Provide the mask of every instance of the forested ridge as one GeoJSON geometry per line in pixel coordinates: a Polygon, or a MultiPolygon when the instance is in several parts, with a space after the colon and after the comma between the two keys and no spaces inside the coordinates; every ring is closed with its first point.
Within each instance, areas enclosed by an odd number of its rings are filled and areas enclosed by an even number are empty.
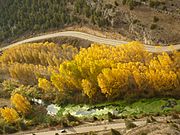
{"type": "Polygon", "coordinates": [[[109,0],[111,1],[103,0],[46,0],[4,0],[0,0],[0,41],[1,47],[11,42],[20,38],[22,39],[26,37],[35,35],[41,33],[49,32],[50,31],[61,30],[68,27],[74,28],[74,27],[87,27],[96,30],[104,31],[113,32],[129,39],[142,41],[146,44],[174,44],[179,42],[179,13],[177,9],[180,6],[177,0],[166,1],[156,0],[109,0]]]}
{"type": "Polygon", "coordinates": [[[103,16],[101,12],[91,8],[90,7],[85,0],[65,0],[67,1],[61,0],[23,0],[25,1],[17,0],[0,0],[0,42],[4,41],[4,40],[13,38],[26,33],[29,33],[46,31],[50,29],[56,29],[63,28],[70,25],[76,24],[80,24],[84,22],[97,25],[100,26],[104,26],[109,25],[107,21],[103,16]],[[91,20],[90,22],[88,21],[91,20]]]}

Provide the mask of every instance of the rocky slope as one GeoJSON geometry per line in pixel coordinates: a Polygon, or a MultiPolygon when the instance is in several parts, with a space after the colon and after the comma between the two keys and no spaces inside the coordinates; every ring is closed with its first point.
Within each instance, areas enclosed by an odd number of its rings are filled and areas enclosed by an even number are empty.
{"type": "Polygon", "coordinates": [[[101,9],[101,11],[104,16],[104,18],[108,18],[111,27],[107,27],[111,29],[110,30],[123,34],[124,36],[134,40],[138,40],[142,41],[147,44],[151,44],[155,43],[160,44],[175,44],[180,42],[180,0],[155,0],[154,3],[152,1],[148,0],[113,0],[109,1],[105,0],[99,0],[96,4],[91,4],[93,3],[92,1],[90,5],[96,5],[95,9],[101,9]]]}

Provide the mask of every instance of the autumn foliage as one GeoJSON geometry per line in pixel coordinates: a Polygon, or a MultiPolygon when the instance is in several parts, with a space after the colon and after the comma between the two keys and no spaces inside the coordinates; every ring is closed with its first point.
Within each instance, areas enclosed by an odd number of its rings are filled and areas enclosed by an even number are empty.
{"type": "Polygon", "coordinates": [[[11,96],[11,101],[12,103],[18,111],[19,112],[23,114],[24,115],[28,113],[31,109],[31,104],[30,103],[26,98],[19,94],[15,94],[11,96]]]}
{"type": "Polygon", "coordinates": [[[56,97],[64,102],[94,101],[109,100],[114,100],[122,98],[141,97],[152,97],[157,96],[164,97],[169,96],[174,97],[178,97],[180,92],[180,52],[174,51],[173,50],[169,53],[164,52],[156,54],[147,52],[142,44],[138,42],[131,42],[127,44],[115,46],[111,46],[98,44],[93,44],[88,48],[81,48],[79,52],[76,48],[67,45],[59,46],[53,43],[47,43],[32,43],[23,45],[6,50],[0,58],[0,63],[3,67],[7,66],[9,77],[26,85],[38,85],[39,87],[48,98],[48,93],[52,98],[53,93],[58,93],[56,97]]]}
{"type": "Polygon", "coordinates": [[[1,74],[4,76],[9,76],[13,79],[17,80],[18,81],[22,84],[29,85],[36,85],[38,82],[38,78],[46,78],[46,79],[50,78],[50,73],[52,69],[56,69],[63,61],[72,60],[74,56],[78,53],[78,49],[73,47],[69,45],[65,45],[59,46],[57,44],[53,43],[46,42],[44,43],[29,43],[18,46],[13,47],[4,51],[2,56],[0,56],[0,66],[2,70],[3,68],[2,72],[0,69],[0,76],[1,74]],[[6,74],[4,74],[4,71],[6,71],[6,74]]]}
{"type": "Polygon", "coordinates": [[[173,52],[170,55],[164,52],[160,54],[152,54],[148,52],[144,49],[143,45],[138,42],[132,42],[125,45],[115,46],[111,46],[94,44],[89,48],[85,49],[81,49],[79,53],[75,56],[74,60],[65,62],[61,64],[59,69],[59,73],[53,74],[51,77],[52,84],[60,91],[67,91],[78,92],[86,95],[93,100],[100,95],[105,95],[109,99],[114,99],[123,98],[129,94],[135,94],[141,96],[150,97],[148,96],[163,95],[172,96],[178,91],[180,87],[179,80],[179,65],[177,56],[180,52],[173,52]]]}
{"type": "Polygon", "coordinates": [[[0,108],[0,113],[2,117],[7,121],[5,122],[12,123],[16,123],[19,119],[20,118],[19,115],[15,109],[6,107],[4,108],[0,108]]]}

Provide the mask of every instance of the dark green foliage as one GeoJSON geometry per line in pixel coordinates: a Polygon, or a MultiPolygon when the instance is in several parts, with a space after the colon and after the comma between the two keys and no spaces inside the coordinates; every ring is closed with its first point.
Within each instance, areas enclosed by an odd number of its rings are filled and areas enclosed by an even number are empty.
{"type": "Polygon", "coordinates": [[[75,1],[69,0],[23,0],[25,1],[19,0],[0,0],[0,43],[8,39],[8,42],[16,38],[21,35],[29,33],[29,34],[47,31],[49,30],[63,28],[67,26],[71,26],[73,24],[77,24],[82,23],[86,21],[94,16],[95,21],[95,25],[102,26],[104,26],[110,23],[107,23],[105,18],[101,16],[95,15],[97,11],[93,9],[92,8],[87,2],[86,0],[73,0],[75,1]],[[97,18],[100,17],[100,19],[97,18]]]}
{"type": "Polygon", "coordinates": [[[24,122],[22,119],[18,124],[20,130],[24,131],[28,129],[28,127],[24,122]]]}
{"type": "Polygon", "coordinates": [[[6,133],[13,134],[11,133],[16,133],[18,130],[16,127],[8,125],[5,125],[4,128],[4,132],[6,133]]]}
{"type": "Polygon", "coordinates": [[[108,121],[111,122],[113,118],[113,114],[110,112],[108,112],[107,116],[108,114],[108,121]]]}
{"type": "MultiPolygon", "coordinates": [[[[58,118],[59,118],[58,122],[62,127],[66,127],[75,126],[79,125],[80,123],[79,119],[74,116],[72,116],[69,112],[68,114],[62,116],[62,114],[60,117],[60,114],[58,118]]],[[[56,120],[57,122],[57,119],[56,120]]]]}
{"type": "Polygon", "coordinates": [[[71,122],[74,121],[78,121],[78,119],[70,114],[69,112],[66,116],[67,120],[71,122]]]}
{"type": "Polygon", "coordinates": [[[97,121],[98,119],[98,118],[94,116],[93,119],[93,121],[97,121]]]}
{"type": "Polygon", "coordinates": [[[0,0],[0,28],[1,26],[0,35],[0,41],[2,41],[7,38],[10,37],[14,37],[15,35],[22,34],[27,31],[30,30],[33,32],[45,29],[54,28],[59,28],[65,25],[66,24],[70,23],[69,20],[70,20],[69,11],[67,8],[67,2],[63,1],[53,0],[41,1],[43,0],[27,0],[23,1],[19,0],[5,0],[7,1],[0,0]]]}

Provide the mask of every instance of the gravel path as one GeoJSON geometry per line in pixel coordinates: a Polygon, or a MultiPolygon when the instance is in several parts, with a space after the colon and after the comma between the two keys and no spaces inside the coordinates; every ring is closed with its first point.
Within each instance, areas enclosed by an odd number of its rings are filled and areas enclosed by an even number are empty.
{"type": "MultiPolygon", "coordinates": [[[[62,37],[74,37],[83,39],[88,40],[92,42],[103,44],[114,45],[116,45],[125,44],[129,42],[119,40],[109,39],[101,37],[100,37],[85,33],[76,31],[66,31],[64,32],[59,32],[51,34],[48,34],[27,39],[22,41],[17,42],[13,44],[11,44],[3,48],[0,48],[0,52],[1,51],[8,48],[19,45],[25,43],[33,42],[42,40],[52,38],[64,36],[62,37]]],[[[171,47],[169,46],[157,47],[149,45],[144,45],[147,51],[152,52],[161,52],[166,51],[166,52],[171,50],[171,47]]],[[[176,45],[175,46],[174,44],[173,49],[177,50],[180,50],[180,44],[176,45]]]]}

